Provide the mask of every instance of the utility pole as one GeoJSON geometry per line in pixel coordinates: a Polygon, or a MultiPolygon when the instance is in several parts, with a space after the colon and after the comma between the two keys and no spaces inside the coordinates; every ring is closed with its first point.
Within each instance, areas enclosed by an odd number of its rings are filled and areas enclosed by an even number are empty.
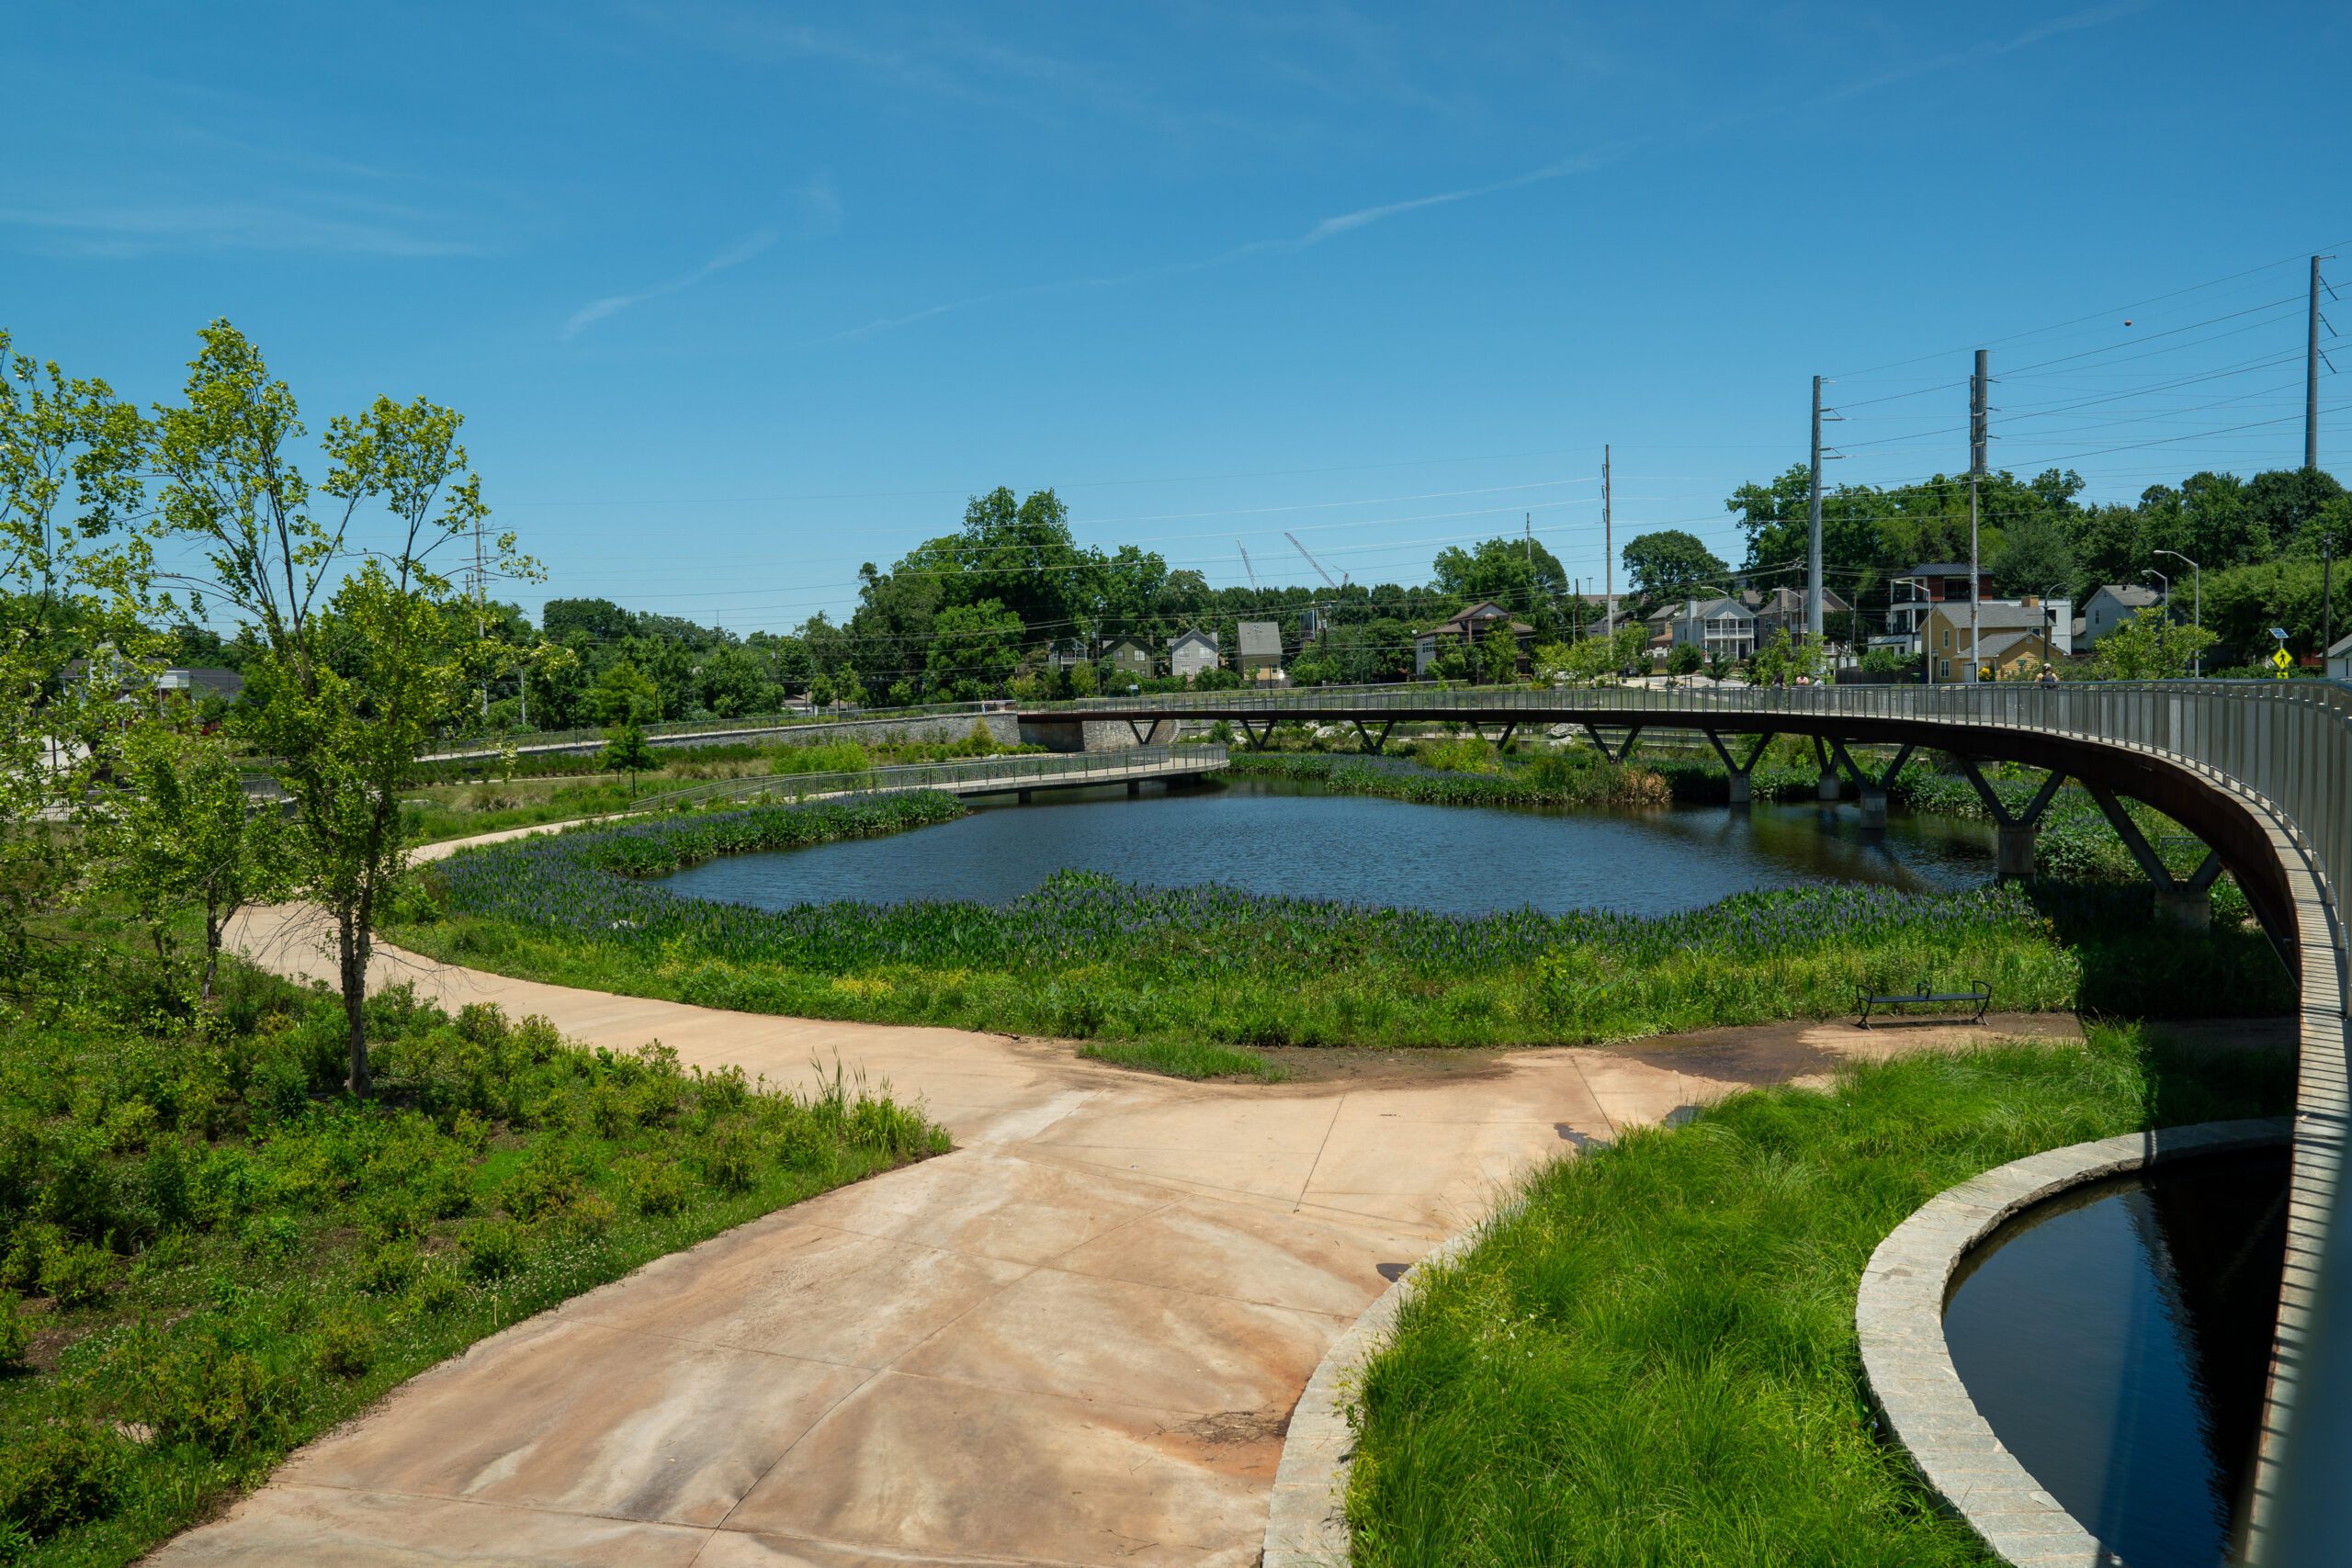
{"type": "Polygon", "coordinates": [[[2322,255],[2313,255],[2310,261],[2309,303],[2308,310],[2304,468],[2316,469],[2318,466],[2318,404],[2320,305],[2322,255]]]}
{"type": "MultiPolygon", "coordinates": [[[[486,579],[484,570],[482,524],[481,515],[477,512],[473,530],[474,556],[473,578],[477,602],[478,642],[486,640],[486,579]]],[[[481,697],[481,713],[486,722],[489,705],[489,677],[485,667],[481,697]]]]}
{"type": "Polygon", "coordinates": [[[1613,558],[1613,540],[1611,499],[1611,447],[1604,443],[1603,484],[1604,556],[1604,593],[1605,604],[1604,637],[1614,637],[1613,558]]]}
{"type": "Polygon", "coordinates": [[[1818,641],[1824,635],[1822,489],[1821,484],[1822,447],[1822,377],[1813,377],[1808,538],[1808,583],[1806,596],[1806,627],[1808,635],[1818,641]]]}
{"type": "Polygon", "coordinates": [[[1969,593],[1971,609],[1969,679],[1973,682],[1979,678],[1981,637],[1981,572],[1979,537],[1979,482],[1986,475],[1988,350],[1977,349],[1971,384],[1972,398],[1971,415],[1970,524],[1971,533],[1969,593]]]}

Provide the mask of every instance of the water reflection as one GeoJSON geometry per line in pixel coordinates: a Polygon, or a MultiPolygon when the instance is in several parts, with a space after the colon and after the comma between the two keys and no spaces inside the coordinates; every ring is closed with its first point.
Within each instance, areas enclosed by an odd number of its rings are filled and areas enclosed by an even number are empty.
{"type": "Polygon", "coordinates": [[[1628,814],[1584,809],[1436,807],[1330,794],[1311,784],[1239,778],[1208,789],[1128,798],[1119,790],[1042,795],[1030,807],[986,806],[964,819],[917,833],[723,859],[677,873],[668,884],[681,894],[763,907],[847,899],[890,903],[925,897],[1006,904],[1062,867],[1095,870],[1140,885],[1178,886],[1215,881],[1259,891],[1472,913],[1531,905],[1550,911],[1599,907],[1652,915],[1709,903],[1734,892],[1845,879],[1923,890],[1978,885],[1991,874],[1990,831],[1979,824],[1896,815],[1883,829],[1864,829],[1854,808],[1760,805],[1740,813],[1717,806],[1628,814]]]}
{"type": "Polygon", "coordinates": [[[2225,1560],[2255,1450],[2284,1255],[2287,1159],[2283,1151],[2190,1160],[2157,1168],[2153,1175],[2096,1184],[2031,1211],[1979,1248],[1956,1285],[1944,1321],[1953,1360],[1974,1402],[2003,1442],[2042,1486],[2133,1568],[2211,1568],[2225,1560]]]}

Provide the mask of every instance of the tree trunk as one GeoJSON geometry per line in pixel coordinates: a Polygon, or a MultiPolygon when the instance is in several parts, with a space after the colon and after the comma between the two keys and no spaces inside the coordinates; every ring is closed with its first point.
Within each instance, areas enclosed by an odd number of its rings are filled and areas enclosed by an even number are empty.
{"type": "Polygon", "coordinates": [[[201,1007],[209,1008],[213,998],[225,918],[208,910],[205,931],[206,949],[199,999],[201,1007]]]}
{"type": "Polygon", "coordinates": [[[364,917],[350,912],[338,915],[339,976],[347,1026],[349,1071],[346,1087],[356,1097],[367,1099],[371,1089],[365,1029],[364,1008],[370,942],[364,917]]]}

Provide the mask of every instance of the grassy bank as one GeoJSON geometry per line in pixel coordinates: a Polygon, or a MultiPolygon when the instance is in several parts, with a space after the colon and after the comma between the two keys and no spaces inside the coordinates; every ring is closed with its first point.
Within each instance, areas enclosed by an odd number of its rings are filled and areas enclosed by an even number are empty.
{"type": "Polygon", "coordinates": [[[1924,976],[1986,981],[2000,1009],[2064,1009],[2086,1003],[2181,1013],[2268,1010],[2285,981],[2257,938],[2192,938],[2154,928],[2130,889],[2079,890],[2054,913],[2012,887],[1923,897],[1858,886],[1743,894],[1700,909],[1651,919],[1591,910],[1551,917],[1527,909],[1472,917],[1261,896],[1213,886],[1160,891],[1066,872],[1004,908],[953,903],[809,905],[772,911],[683,897],[639,879],[721,853],[908,828],[961,814],[945,796],[908,795],[631,823],[469,851],[427,870],[392,935],[435,956],[553,982],[760,1012],[947,1025],[1109,1041],[1175,1041],[1232,1045],[1493,1045],[1593,1043],[1703,1027],[1849,1012],[1858,989],[1912,987],[1924,976]],[[2068,930],[2097,939],[2086,950],[2065,945],[2068,930]]]}
{"type": "Polygon", "coordinates": [[[1348,1507],[1358,1564],[1974,1564],[1989,1562],[1966,1529],[1939,1514],[1904,1460],[1876,1436],[1859,1374],[1851,1314],[1861,1268],[1882,1237],[1931,1195],[1984,1169],[2052,1147],[2159,1125],[2284,1111],[2292,1098],[2292,1064],[2282,1059],[2179,1055],[2131,1031],[2095,1030],[2088,1047],[2001,1047],[1956,1055],[1924,1055],[1856,1071],[1831,1094],[1781,1088],[1735,1096],[1675,1132],[1642,1132],[1546,1171],[1465,1258],[1427,1280],[1363,1379],[1348,1507]]]}
{"type": "Polygon", "coordinates": [[[1566,753],[1539,756],[1524,762],[1484,770],[1428,764],[1428,771],[1381,767],[1329,754],[1235,751],[1227,761],[1232,773],[1312,782],[1339,794],[1376,796],[1435,805],[1659,807],[1672,799],[1664,779],[1645,767],[1618,767],[1595,755],[1566,753]]]}
{"type": "Polygon", "coordinates": [[[199,1025],[119,965],[90,977],[105,1006],[61,997],[0,1018],[0,1561],[41,1564],[123,1563],[261,1480],[291,1448],[356,1413],[393,1385],[503,1326],[733,1225],[861,1176],[944,1149],[944,1135],[911,1112],[842,1083],[813,1098],[790,1098],[729,1075],[686,1073],[658,1045],[628,1056],[569,1047],[542,1021],[512,1021],[483,1007],[450,1018],[393,991],[369,1004],[380,1097],[362,1104],[334,1091],[344,1051],[340,1003],[233,968],[222,1013],[199,1025]]]}

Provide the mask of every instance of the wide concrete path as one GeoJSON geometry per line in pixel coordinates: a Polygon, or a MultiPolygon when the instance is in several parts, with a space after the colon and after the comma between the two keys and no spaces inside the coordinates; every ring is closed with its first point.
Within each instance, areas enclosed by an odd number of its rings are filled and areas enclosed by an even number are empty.
{"type": "MultiPolygon", "coordinates": [[[[747,1015],[516,981],[387,952],[379,970],[448,1004],[493,1001],[514,1015],[543,1014],[575,1040],[627,1049],[658,1037],[691,1065],[733,1064],[778,1082],[805,1084],[834,1066],[923,1106],[955,1134],[956,1153],[837,1191],[732,1231],[499,1335],[402,1387],[369,1415],[303,1449],[255,1496],[161,1551],[164,1563],[698,1564],[702,1568],[838,1568],[881,1563],[1248,1564],[1256,1562],[1284,1423],[1324,1349],[1406,1264],[1481,1216],[1528,1167],[1748,1081],[1813,1071],[1894,1038],[1832,1025],[1717,1033],[1679,1064],[1672,1052],[1530,1051],[1477,1077],[1260,1087],[1181,1084],[1078,1062],[1067,1046],[946,1030],[872,1026],[747,1015]]],[[[290,974],[326,970],[294,911],[268,910],[240,931],[246,951],[290,974]]]]}

